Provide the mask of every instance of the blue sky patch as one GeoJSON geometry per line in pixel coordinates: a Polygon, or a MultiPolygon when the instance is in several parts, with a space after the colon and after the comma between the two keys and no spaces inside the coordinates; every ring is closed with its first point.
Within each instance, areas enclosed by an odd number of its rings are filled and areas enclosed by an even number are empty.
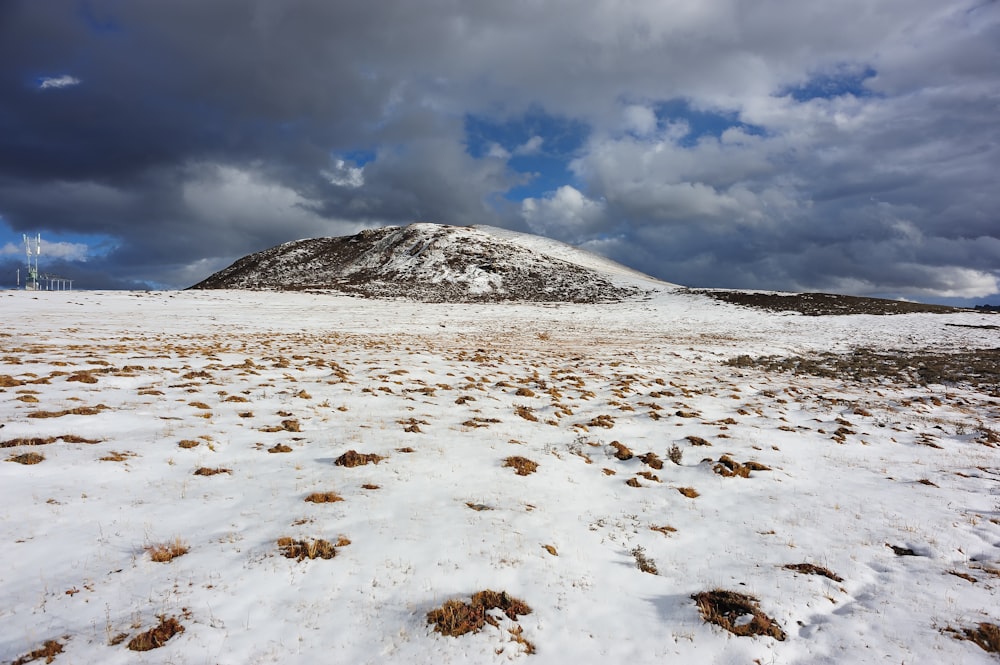
{"type": "Polygon", "coordinates": [[[811,79],[804,84],[783,89],[779,96],[791,95],[793,99],[799,102],[805,102],[816,98],[829,99],[851,94],[855,97],[871,97],[875,94],[863,85],[865,81],[876,76],[878,72],[868,65],[863,68],[843,67],[833,72],[814,75],[811,79]]]}

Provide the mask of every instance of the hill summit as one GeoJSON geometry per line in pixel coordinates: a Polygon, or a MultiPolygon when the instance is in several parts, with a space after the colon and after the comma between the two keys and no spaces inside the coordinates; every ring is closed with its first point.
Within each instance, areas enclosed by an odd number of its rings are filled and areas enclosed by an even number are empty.
{"type": "Polygon", "coordinates": [[[549,239],[487,226],[462,227],[416,222],[404,227],[386,227],[364,231],[352,236],[295,240],[246,256],[195,285],[192,289],[331,290],[379,298],[403,298],[427,302],[612,302],[673,286],[594,254],[549,239]]]}

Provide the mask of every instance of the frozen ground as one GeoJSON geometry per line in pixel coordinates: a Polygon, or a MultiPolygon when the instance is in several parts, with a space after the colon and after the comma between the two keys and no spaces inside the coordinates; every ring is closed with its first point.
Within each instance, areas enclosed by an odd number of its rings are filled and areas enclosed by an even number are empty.
{"type": "Polygon", "coordinates": [[[996,663],[996,655],[957,637],[999,622],[1000,548],[1000,400],[982,387],[870,383],[778,373],[723,364],[734,357],[868,349],[942,351],[1000,347],[1000,330],[985,328],[998,320],[985,314],[811,317],[743,309],[696,295],[668,291],[640,302],[597,305],[426,305],[304,293],[205,291],[160,293],[0,292],[0,554],[0,661],[15,661],[47,647],[57,663],[661,663],[996,663]],[[487,589],[508,592],[533,610],[458,637],[435,633],[427,612],[487,589]],[[702,620],[692,595],[715,588],[753,595],[786,638],[737,636],[702,620]],[[328,540],[337,556],[299,560],[282,556],[279,539],[328,540]],[[159,624],[184,627],[152,651],[132,651],[127,645],[159,624]],[[170,562],[154,562],[147,548],[179,541],[190,549],[170,562]],[[723,456],[769,468],[729,477],[717,473],[723,456]],[[334,461],[349,450],[384,456],[378,464],[339,467],[334,461]],[[537,462],[537,471],[522,477],[503,464],[511,455],[537,462]],[[306,503],[313,492],[336,492],[342,502],[306,503]],[[784,567],[813,563],[841,580],[784,567]],[[45,457],[36,465],[2,461],[31,453],[45,457]]]}

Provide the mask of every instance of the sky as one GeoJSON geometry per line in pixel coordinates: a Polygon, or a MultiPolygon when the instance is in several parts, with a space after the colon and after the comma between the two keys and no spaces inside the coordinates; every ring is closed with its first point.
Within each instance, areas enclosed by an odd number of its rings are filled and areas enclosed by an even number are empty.
{"type": "Polygon", "coordinates": [[[543,235],[589,249],[670,282],[699,287],[824,291],[960,304],[1000,303],[1000,4],[993,0],[756,0],[445,1],[234,0],[0,0],[0,286],[13,286],[24,257],[22,234],[43,235],[39,270],[74,278],[76,288],[184,288],[254,251],[303,237],[348,235],[365,228],[424,221],[458,225],[487,224],[543,235]]]}

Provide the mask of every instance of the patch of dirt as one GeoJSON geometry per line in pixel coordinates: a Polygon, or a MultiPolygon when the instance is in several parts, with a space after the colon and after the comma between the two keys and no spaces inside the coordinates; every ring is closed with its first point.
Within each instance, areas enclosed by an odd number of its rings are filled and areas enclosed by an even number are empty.
{"type": "Polygon", "coordinates": [[[863,314],[884,315],[919,313],[952,313],[968,311],[953,307],[892,300],[822,293],[755,293],[739,291],[693,290],[688,293],[708,296],[714,299],[736,305],[771,311],[791,311],[810,316],[863,314]]]}
{"type": "Polygon", "coordinates": [[[722,589],[711,590],[690,596],[696,603],[704,621],[717,625],[737,636],[768,636],[783,642],[787,636],[778,623],[761,611],[758,599],[752,596],[722,589]]]}

